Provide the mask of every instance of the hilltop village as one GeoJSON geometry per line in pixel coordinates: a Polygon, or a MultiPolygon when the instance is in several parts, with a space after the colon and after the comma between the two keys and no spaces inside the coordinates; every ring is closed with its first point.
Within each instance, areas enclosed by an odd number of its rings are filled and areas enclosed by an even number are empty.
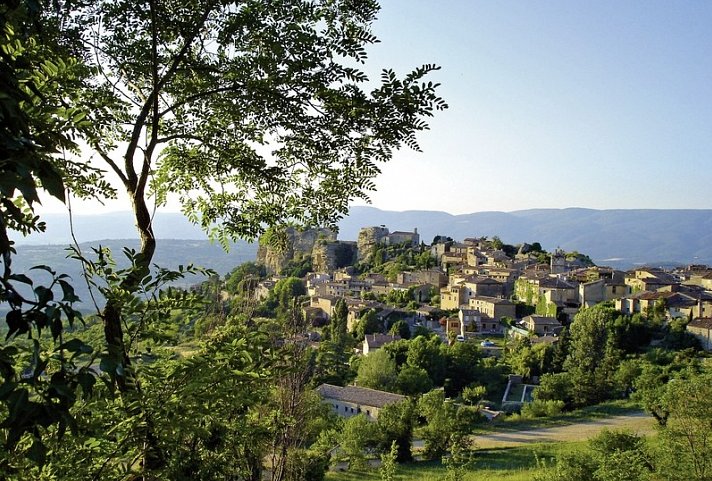
{"type": "Polygon", "coordinates": [[[643,393],[642,380],[660,361],[671,371],[685,366],[675,361],[683,351],[690,362],[712,346],[712,270],[704,266],[690,266],[672,271],[643,267],[625,272],[594,264],[586,254],[556,249],[549,253],[537,242],[508,245],[498,238],[467,238],[461,241],[438,235],[428,245],[416,231],[391,231],[385,226],[361,228],[357,241],[339,241],[331,230],[288,230],[262,237],[256,261],[239,267],[226,277],[225,286],[240,284],[243,302],[254,305],[255,321],[299,314],[303,329],[293,334],[316,353],[310,383],[338,416],[349,418],[361,414],[375,422],[383,409],[407,399],[437,397],[440,414],[447,398],[455,401],[449,414],[467,433],[472,424],[461,419],[491,419],[509,412],[529,416],[545,416],[614,399],[626,399],[637,390],[643,393]]]}
{"type": "MultiPolygon", "coordinates": [[[[356,242],[340,241],[328,230],[287,231],[286,247],[274,248],[262,241],[256,262],[265,266],[269,278],[256,284],[255,297],[264,301],[280,278],[296,273],[303,279],[308,299],[303,306],[303,314],[313,327],[326,326],[334,314],[337,302],[342,299],[347,307],[347,331],[354,332],[365,313],[373,309],[377,322],[366,328],[363,353],[394,338],[393,325],[412,334],[422,328],[438,333],[444,341],[452,342],[492,336],[528,337],[534,342],[555,343],[562,328],[570,324],[580,309],[608,302],[624,315],[654,313],[668,320],[682,318],[689,322],[687,329],[709,347],[712,310],[712,269],[694,265],[672,271],[646,267],[623,271],[596,265],[584,254],[557,250],[546,252],[539,243],[507,245],[497,238],[469,238],[459,241],[439,235],[428,245],[422,241],[416,229],[411,232],[391,231],[385,226],[362,228],[356,242]]],[[[490,346],[489,353],[496,353],[498,348],[490,346]]]]}

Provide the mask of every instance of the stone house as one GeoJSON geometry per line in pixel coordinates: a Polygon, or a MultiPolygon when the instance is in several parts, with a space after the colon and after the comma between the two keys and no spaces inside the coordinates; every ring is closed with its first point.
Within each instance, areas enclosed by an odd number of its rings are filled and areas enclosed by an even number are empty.
{"type": "Polygon", "coordinates": [[[578,286],[578,303],[583,307],[590,307],[599,303],[611,300],[619,299],[630,294],[631,290],[630,286],[623,283],[616,282],[610,279],[601,278],[586,282],[581,282],[578,286]]]}
{"type": "Polygon", "coordinates": [[[528,331],[537,335],[538,336],[542,336],[558,334],[562,328],[561,323],[556,318],[537,315],[533,314],[525,317],[521,320],[521,325],[525,327],[528,331]]]}
{"type": "Polygon", "coordinates": [[[501,334],[503,331],[503,327],[498,319],[494,319],[484,314],[477,309],[467,308],[461,308],[458,312],[458,317],[460,321],[461,330],[480,333],[495,334],[501,334]]]}
{"type": "Polygon", "coordinates": [[[484,318],[492,319],[498,323],[503,317],[516,318],[516,306],[513,302],[506,299],[481,296],[475,296],[469,300],[469,308],[478,310],[484,318]]]}
{"type": "Polygon", "coordinates": [[[474,247],[468,247],[467,250],[466,257],[467,265],[469,266],[476,267],[487,263],[487,256],[482,253],[478,248],[474,247]]]}
{"type": "Polygon", "coordinates": [[[445,319],[444,329],[447,336],[453,331],[456,335],[464,335],[465,329],[465,325],[463,321],[460,317],[454,316],[450,316],[445,319]]]}
{"type": "Polygon", "coordinates": [[[466,263],[466,256],[458,252],[451,252],[453,251],[443,253],[440,258],[440,264],[445,271],[450,267],[466,263]]]}
{"type": "Polygon", "coordinates": [[[466,288],[465,298],[465,302],[469,301],[470,298],[478,296],[495,297],[503,297],[504,293],[504,287],[502,283],[488,277],[474,276],[469,276],[463,281],[459,283],[466,288]]]}
{"type": "Polygon", "coordinates": [[[466,304],[466,288],[461,285],[453,285],[451,286],[442,288],[440,291],[440,308],[443,310],[450,310],[459,309],[461,305],[466,304]]]}
{"type": "Polygon", "coordinates": [[[428,270],[409,271],[405,271],[397,274],[396,281],[400,284],[410,284],[414,283],[421,284],[431,284],[437,286],[438,288],[446,286],[448,282],[448,278],[445,273],[437,269],[426,269],[428,270]]]}
{"type": "Polygon", "coordinates": [[[364,339],[363,344],[362,351],[363,355],[368,355],[369,353],[379,349],[384,345],[401,339],[400,335],[383,334],[377,333],[372,334],[367,334],[364,339]]]}
{"type": "Polygon", "coordinates": [[[644,291],[655,291],[662,288],[671,286],[679,283],[675,277],[668,273],[658,269],[639,269],[627,274],[624,281],[626,285],[630,286],[633,293],[644,291]]]}
{"type": "Polygon", "coordinates": [[[697,318],[692,320],[686,327],[687,331],[699,340],[704,350],[708,351],[712,351],[712,317],[706,317],[702,318],[697,318]]]}
{"type": "Polygon", "coordinates": [[[416,228],[413,232],[395,231],[388,234],[386,238],[386,243],[394,245],[403,244],[408,244],[412,246],[416,246],[420,244],[420,237],[418,233],[416,228]]]}
{"type": "Polygon", "coordinates": [[[310,299],[309,307],[314,308],[318,308],[322,310],[325,314],[328,320],[332,317],[336,303],[340,297],[329,295],[319,295],[317,296],[312,296],[310,299]]]}
{"type": "Polygon", "coordinates": [[[269,279],[270,280],[265,280],[258,283],[256,287],[254,292],[254,296],[256,300],[261,301],[268,298],[271,292],[276,284],[276,281],[269,279]]]}
{"type": "Polygon", "coordinates": [[[678,292],[664,291],[642,291],[616,300],[615,308],[625,314],[630,315],[638,313],[645,315],[651,315],[658,306],[662,310],[665,318],[669,319],[694,317],[695,311],[705,310],[702,302],[689,295],[678,292]]]}
{"type": "Polygon", "coordinates": [[[355,386],[347,386],[343,387],[327,384],[323,384],[315,389],[321,397],[324,403],[329,404],[334,412],[340,416],[346,418],[363,413],[369,420],[376,420],[381,409],[388,405],[397,403],[403,401],[407,397],[392,393],[355,386]]]}

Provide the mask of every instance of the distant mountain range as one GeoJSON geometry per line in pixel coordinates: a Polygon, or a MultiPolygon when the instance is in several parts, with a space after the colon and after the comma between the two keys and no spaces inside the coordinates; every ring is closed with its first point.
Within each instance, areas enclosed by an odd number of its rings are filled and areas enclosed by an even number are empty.
{"type": "MultiPolygon", "coordinates": [[[[467,237],[498,236],[505,242],[511,244],[540,242],[545,249],[550,250],[559,247],[567,251],[575,250],[590,256],[597,264],[625,268],[638,264],[654,264],[658,265],[700,263],[712,264],[712,210],[599,210],[575,208],[563,209],[536,209],[508,212],[481,212],[459,215],[430,211],[387,211],[369,207],[352,207],[349,216],[340,222],[339,240],[356,240],[360,227],[385,225],[392,231],[417,229],[426,244],[431,242],[435,235],[447,235],[459,241],[467,237]]],[[[127,211],[96,216],[75,215],[73,220],[75,236],[81,242],[109,239],[137,238],[130,215],[127,211]]],[[[154,231],[158,239],[191,240],[204,240],[187,251],[196,252],[203,247],[216,254],[220,247],[210,245],[202,231],[177,213],[158,213],[155,218],[154,231]]],[[[45,215],[44,219],[48,226],[46,233],[18,239],[18,244],[67,244],[71,242],[68,219],[66,215],[45,215]]],[[[176,245],[160,241],[158,247],[158,255],[165,255],[183,264],[188,259],[177,259],[185,250],[176,250],[176,245]]],[[[226,260],[216,262],[221,266],[226,266],[226,260]]],[[[252,252],[257,248],[251,245],[252,252]]]]}

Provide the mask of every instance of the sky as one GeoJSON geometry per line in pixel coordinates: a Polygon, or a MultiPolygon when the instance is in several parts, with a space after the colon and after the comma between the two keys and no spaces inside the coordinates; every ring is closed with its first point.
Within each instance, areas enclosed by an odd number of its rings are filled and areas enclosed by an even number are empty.
{"type": "MultiPolygon", "coordinates": [[[[381,68],[392,68],[401,75],[426,62],[442,66],[431,78],[442,84],[439,93],[451,107],[430,120],[430,130],[419,135],[422,154],[405,148],[397,152],[376,181],[377,191],[371,194],[372,206],[387,210],[437,210],[458,214],[485,211],[510,211],[533,208],[583,207],[596,209],[671,208],[712,208],[712,71],[712,1],[627,1],[382,0],[382,10],[373,30],[382,42],[370,48],[366,72],[377,79],[381,68]]],[[[99,212],[95,208],[76,203],[75,213],[99,212]]],[[[109,204],[107,210],[126,209],[127,203],[109,204]]],[[[57,205],[49,202],[41,212],[57,211],[57,205]]]]}

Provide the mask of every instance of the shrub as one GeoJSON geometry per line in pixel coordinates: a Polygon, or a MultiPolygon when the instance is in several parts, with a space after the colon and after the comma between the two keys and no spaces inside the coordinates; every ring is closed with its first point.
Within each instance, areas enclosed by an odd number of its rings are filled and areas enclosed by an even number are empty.
{"type": "Polygon", "coordinates": [[[551,417],[559,415],[565,407],[565,403],[560,400],[543,400],[537,399],[530,403],[523,405],[521,412],[523,417],[528,418],[551,417]]]}

